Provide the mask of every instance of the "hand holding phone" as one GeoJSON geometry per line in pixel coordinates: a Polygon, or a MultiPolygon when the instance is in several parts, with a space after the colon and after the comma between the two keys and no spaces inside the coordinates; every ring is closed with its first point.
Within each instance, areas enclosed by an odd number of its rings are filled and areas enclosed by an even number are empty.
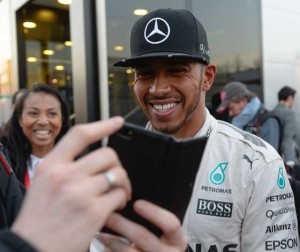
{"type": "Polygon", "coordinates": [[[145,226],[156,234],[160,234],[160,230],[142,218],[133,211],[132,206],[135,200],[140,199],[145,199],[169,210],[175,214],[182,222],[188,205],[190,200],[196,175],[198,170],[208,137],[185,139],[177,139],[171,136],[160,133],[149,131],[139,126],[132,124],[127,123],[117,132],[108,138],[108,146],[112,147],[118,153],[119,158],[127,172],[132,185],[133,192],[132,199],[120,213],[130,219],[145,226]]]}

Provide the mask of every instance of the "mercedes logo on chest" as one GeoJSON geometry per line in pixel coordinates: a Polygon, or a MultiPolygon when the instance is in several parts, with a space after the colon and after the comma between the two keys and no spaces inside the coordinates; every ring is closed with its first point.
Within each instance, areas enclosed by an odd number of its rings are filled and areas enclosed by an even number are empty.
{"type": "Polygon", "coordinates": [[[161,43],[167,39],[169,37],[170,33],[170,29],[169,25],[164,19],[160,18],[152,18],[147,24],[144,31],[144,37],[146,40],[148,42],[152,44],[157,44],[161,43]]]}

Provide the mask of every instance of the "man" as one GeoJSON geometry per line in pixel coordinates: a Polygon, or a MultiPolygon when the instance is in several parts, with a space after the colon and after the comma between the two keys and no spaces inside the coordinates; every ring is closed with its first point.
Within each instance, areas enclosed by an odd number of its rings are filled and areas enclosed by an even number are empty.
{"type": "Polygon", "coordinates": [[[153,131],[158,131],[181,138],[208,136],[208,140],[195,182],[192,196],[183,221],[183,227],[188,238],[189,247],[188,251],[198,252],[217,251],[241,251],[245,252],[282,250],[287,251],[299,251],[299,240],[297,230],[297,220],[292,190],[288,182],[283,162],[277,152],[268,144],[257,137],[241,130],[228,123],[215,120],[205,107],[205,97],[214,81],[216,74],[216,66],[210,63],[210,53],[205,30],[199,21],[188,10],[159,9],[148,14],[137,21],[134,25],[131,32],[131,58],[116,62],[114,66],[131,67],[135,68],[134,92],[141,107],[149,120],[146,129],[153,131]]]}
{"type": "Polygon", "coordinates": [[[273,113],[281,120],[283,127],[283,135],[281,144],[280,149],[280,153],[285,163],[285,166],[290,177],[291,186],[292,186],[295,197],[295,201],[297,213],[298,221],[298,227],[300,222],[300,196],[299,198],[300,190],[300,168],[299,151],[299,147],[297,139],[299,136],[297,128],[299,128],[296,121],[296,117],[295,113],[292,109],[295,100],[296,90],[288,86],[285,86],[279,90],[278,95],[278,104],[274,107],[273,113]]]}
{"type": "Polygon", "coordinates": [[[286,86],[281,88],[278,94],[278,103],[272,112],[279,117],[283,125],[283,137],[281,147],[281,153],[286,165],[294,168],[295,164],[299,165],[299,160],[297,156],[297,151],[298,147],[296,141],[295,142],[296,136],[296,131],[297,125],[295,119],[296,116],[294,111],[292,109],[294,103],[296,91],[290,87],[286,86]]]}
{"type": "MultiPolygon", "coordinates": [[[[146,201],[136,201],[135,206],[136,212],[156,225],[163,231],[163,237],[157,237],[142,227],[127,220],[113,211],[124,207],[131,196],[131,187],[127,175],[114,151],[109,148],[101,148],[79,158],[75,159],[85,149],[91,144],[113,133],[123,125],[123,118],[116,117],[111,119],[100,122],[74,126],[49,154],[45,158],[39,165],[34,183],[26,194],[25,200],[17,217],[9,231],[3,228],[0,234],[0,252],[11,252],[22,251],[26,252],[43,251],[87,251],[91,240],[94,236],[104,225],[121,234],[133,243],[134,247],[127,243],[118,242],[111,245],[109,241],[103,237],[111,251],[126,251],[130,252],[143,251],[162,251],[182,252],[186,247],[185,239],[178,219],[171,213],[146,201]]],[[[4,169],[4,174],[10,177],[12,183],[16,178],[7,163],[1,162],[0,169],[4,169]]],[[[7,200],[1,199],[1,204],[6,206],[7,200]]]]}
{"type": "Polygon", "coordinates": [[[221,98],[222,102],[219,106],[217,110],[218,113],[223,113],[227,108],[230,117],[232,117],[231,123],[237,127],[241,129],[254,134],[258,136],[273,146],[277,150],[279,150],[280,136],[280,122],[266,110],[264,106],[259,99],[256,94],[247,89],[246,85],[240,82],[230,82],[224,86],[221,92],[221,98]]]}

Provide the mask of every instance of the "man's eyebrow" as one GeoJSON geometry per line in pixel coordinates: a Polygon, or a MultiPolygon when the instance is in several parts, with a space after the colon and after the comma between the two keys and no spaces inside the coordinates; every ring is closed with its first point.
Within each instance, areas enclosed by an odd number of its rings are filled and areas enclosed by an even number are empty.
{"type": "Polygon", "coordinates": [[[183,61],[179,60],[181,61],[177,60],[179,61],[171,61],[165,64],[167,65],[174,66],[172,65],[177,65],[190,66],[192,62],[187,61],[183,61]]]}
{"type": "Polygon", "coordinates": [[[151,64],[149,63],[143,63],[145,64],[141,64],[134,66],[134,69],[141,68],[151,67],[151,64]]]}

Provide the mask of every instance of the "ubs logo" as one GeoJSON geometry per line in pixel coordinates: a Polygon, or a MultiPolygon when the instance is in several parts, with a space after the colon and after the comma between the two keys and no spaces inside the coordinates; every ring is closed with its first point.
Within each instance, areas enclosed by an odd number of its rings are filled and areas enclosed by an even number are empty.
{"type": "Polygon", "coordinates": [[[159,44],[163,42],[169,37],[170,33],[170,29],[169,25],[164,19],[160,18],[152,18],[147,24],[144,30],[144,37],[148,43],[149,42],[151,44],[159,44]]]}

